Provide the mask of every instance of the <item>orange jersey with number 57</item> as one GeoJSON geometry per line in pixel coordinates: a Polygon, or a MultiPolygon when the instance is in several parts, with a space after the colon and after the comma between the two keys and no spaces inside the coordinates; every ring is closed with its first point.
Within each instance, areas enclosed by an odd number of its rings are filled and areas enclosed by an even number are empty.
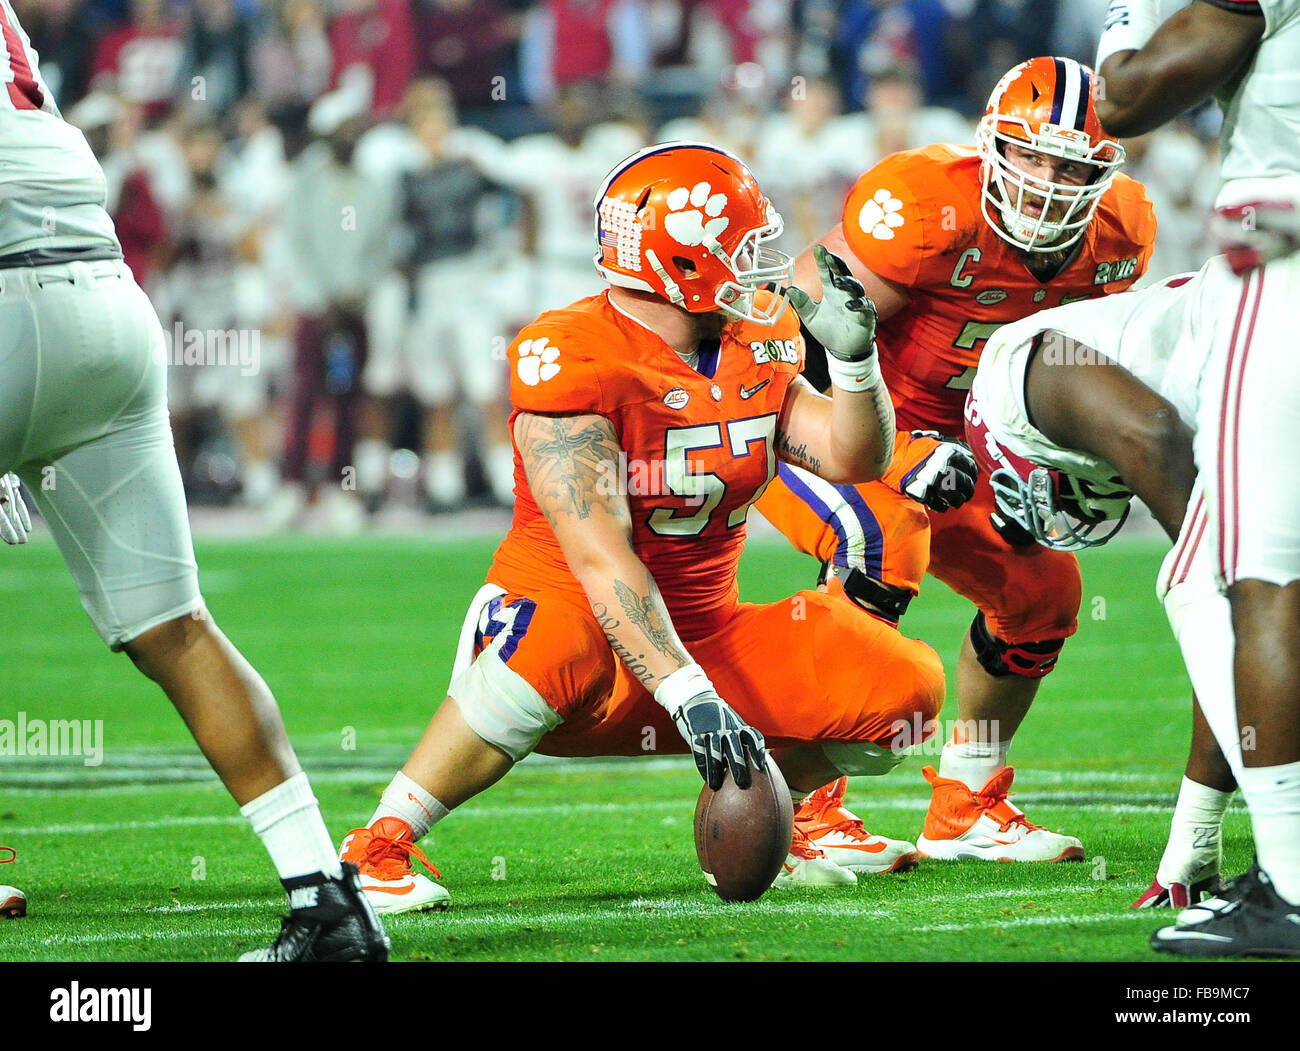
{"type": "Polygon", "coordinates": [[[974,148],[942,144],[892,154],[862,176],[848,196],[842,218],[846,243],[864,266],[878,276],[908,288],[909,304],[880,324],[877,336],[883,374],[894,399],[900,429],[935,429],[952,436],[962,434],[962,411],[985,340],[1000,326],[1046,308],[1126,290],[1145,272],[1153,248],[1156,224],[1153,208],[1141,183],[1120,174],[1103,197],[1072,259],[1054,277],[1042,282],[1025,266],[1025,256],[991,230],[981,210],[980,158],[974,148]]]}
{"type": "MultiPolygon", "coordinates": [[[[738,601],[737,566],[746,535],[746,514],[776,473],[776,434],[788,387],[801,370],[804,349],[796,313],[789,309],[771,326],[741,321],[727,323],[717,346],[703,349],[699,368],[692,368],[658,335],[611,304],[607,293],[544,314],[523,330],[509,348],[511,425],[519,412],[559,416],[600,415],[611,423],[623,453],[617,463],[590,464],[596,474],[596,495],[625,495],[630,512],[633,550],[655,578],[678,634],[687,642],[714,634],[732,617],[738,601]]],[[[513,593],[528,595],[539,589],[566,592],[582,603],[587,600],[532,492],[515,445],[515,507],[512,528],[498,550],[487,579],[513,593]]],[[[572,442],[554,453],[583,458],[582,449],[572,442]]],[[[766,307],[770,293],[759,291],[757,306],[766,307]]]]}

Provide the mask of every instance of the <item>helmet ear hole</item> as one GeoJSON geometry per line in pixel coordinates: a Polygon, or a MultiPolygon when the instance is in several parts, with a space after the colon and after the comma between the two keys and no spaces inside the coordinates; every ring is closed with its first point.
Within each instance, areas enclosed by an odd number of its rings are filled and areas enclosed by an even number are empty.
{"type": "Polygon", "coordinates": [[[674,256],[671,261],[674,265],[684,277],[694,277],[697,272],[697,268],[694,262],[687,258],[679,256],[674,256]]]}

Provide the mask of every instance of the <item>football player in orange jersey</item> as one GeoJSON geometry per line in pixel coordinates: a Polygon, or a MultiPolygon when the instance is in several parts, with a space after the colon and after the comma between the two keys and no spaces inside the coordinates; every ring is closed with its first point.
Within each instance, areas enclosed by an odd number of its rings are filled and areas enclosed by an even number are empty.
{"type": "MultiPolygon", "coordinates": [[[[802,550],[821,558],[830,572],[829,590],[896,624],[928,571],[971,600],[978,610],[962,646],[957,669],[958,720],[943,750],[938,772],[924,768],[934,792],[919,844],[921,855],[944,859],[1051,861],[1083,859],[1080,841],[1034,825],[1007,798],[1014,771],[1006,763],[1008,746],[1066,638],[1075,632],[1082,585],[1074,555],[1039,547],[998,514],[987,480],[974,481],[975,465],[961,445],[940,436],[962,434],[962,408],[984,341],[1001,325],[1044,308],[1127,289],[1143,274],[1156,233],[1153,209],[1140,184],[1118,173],[1125,150],[1103,132],[1095,114],[1095,75],[1072,59],[1044,57],[1018,64],[995,86],[972,148],[941,144],[891,155],[861,177],[846,200],[842,222],[818,242],[844,258],[878,308],[881,367],[896,405],[899,434],[894,461],[882,480],[857,487],[829,485],[785,464],[758,508],[802,550]]],[[[795,823],[834,859],[853,866],[871,839],[860,821],[843,808],[843,780],[806,799],[795,823]]],[[[797,281],[815,288],[812,249],[797,260],[797,281]]]]}
{"type": "MultiPolygon", "coordinates": [[[[879,477],[891,459],[896,424],[874,353],[875,311],[841,261],[821,250],[817,263],[824,296],[816,303],[795,287],[787,291],[805,324],[828,351],[833,397],[820,395],[798,376],[803,354],[798,318],[763,284],[790,285],[793,261],[767,244],[782,231],[780,218],[739,159],[713,146],[670,142],[634,154],[613,171],[597,194],[598,269],[611,289],[542,316],[522,330],[509,349],[517,494],[513,524],[468,612],[450,692],[366,827],[350,832],[342,854],[359,865],[370,901],[384,913],[446,906],[447,891],[410,867],[417,840],[450,810],[493,783],[532,750],[553,755],[631,755],[690,751],[704,779],[717,787],[728,769],[742,788],[769,749],[793,789],[804,795],[839,774],[885,773],[899,761],[894,725],[932,717],[943,704],[943,670],[934,650],[816,590],[763,606],[739,602],[736,574],[750,508],[783,462],[796,463],[833,482],[879,477]],[[862,667],[877,673],[871,689],[863,689],[862,667]]],[[[778,882],[852,884],[855,875],[796,840],[778,882]]],[[[887,862],[896,869],[915,865],[915,853],[895,852],[887,862]]]]}

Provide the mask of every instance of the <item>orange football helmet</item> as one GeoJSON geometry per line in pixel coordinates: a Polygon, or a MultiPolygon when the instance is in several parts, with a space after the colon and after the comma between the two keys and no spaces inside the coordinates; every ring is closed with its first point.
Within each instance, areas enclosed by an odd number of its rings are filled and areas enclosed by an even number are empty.
{"type": "Polygon", "coordinates": [[[1105,134],[1095,111],[1096,75],[1089,68],[1069,58],[1037,57],[1011,68],[994,89],[975,135],[982,162],[982,210],[995,233],[1018,248],[1031,252],[1054,252],[1070,246],[1082,236],[1099,203],[1125,159],[1124,147],[1105,134]],[[1009,143],[1049,156],[1077,162],[1095,169],[1084,184],[1043,179],[1023,171],[1008,161],[1004,150],[1009,143]],[[1037,216],[1025,210],[1026,203],[1039,210],[1037,216]]]}
{"type": "Polygon", "coordinates": [[[782,218],[763,194],[750,171],[736,156],[715,146],[690,142],[669,142],[648,147],[625,159],[606,177],[595,198],[598,251],[594,258],[597,270],[612,285],[654,293],[693,313],[721,310],[735,318],[761,324],[774,324],[786,304],[785,289],[793,280],[793,259],[768,244],[783,232],[782,218]],[[757,306],[754,293],[769,283],[777,284],[776,294],[757,306]]]}

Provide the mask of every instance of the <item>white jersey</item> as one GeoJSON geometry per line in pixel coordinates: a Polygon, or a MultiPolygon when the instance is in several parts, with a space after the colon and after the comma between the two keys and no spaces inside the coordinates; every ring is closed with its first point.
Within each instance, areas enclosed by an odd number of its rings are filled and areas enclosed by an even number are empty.
{"type": "Polygon", "coordinates": [[[0,185],[0,256],[32,250],[102,246],[121,252],[111,220],[105,209],[106,185],[104,174],[81,132],[63,120],[37,68],[37,57],[8,0],[0,0],[0,18],[3,47],[0,51],[0,185]]]}
{"type": "Polygon", "coordinates": [[[1222,186],[1215,205],[1220,208],[1260,201],[1300,201],[1300,0],[1259,0],[1266,27],[1255,54],[1241,76],[1218,97],[1225,115],[1220,141],[1222,186]]]}
{"type": "Polygon", "coordinates": [[[573,267],[594,273],[592,258],[597,251],[593,199],[606,174],[618,163],[643,145],[634,130],[610,123],[590,128],[579,147],[571,147],[552,134],[531,135],[515,141],[502,156],[502,166],[491,170],[492,177],[529,197],[534,204],[536,223],[536,255],[539,263],[573,267]]]}
{"type": "Polygon", "coordinates": [[[1224,266],[1216,257],[1198,274],[1183,274],[1142,290],[1049,309],[1003,326],[987,341],[970,395],[993,436],[1015,454],[1095,482],[1107,481],[1116,473],[1110,465],[1082,451],[1057,446],[1031,425],[1024,403],[1024,380],[1029,359],[1028,348],[1040,334],[1044,334],[1039,353],[1046,360],[1085,361],[1098,351],[1125,367],[1147,386],[1171,402],[1189,427],[1196,428],[1198,386],[1210,350],[1211,340],[1189,338],[1182,325],[1196,284],[1209,269],[1224,266]]]}

